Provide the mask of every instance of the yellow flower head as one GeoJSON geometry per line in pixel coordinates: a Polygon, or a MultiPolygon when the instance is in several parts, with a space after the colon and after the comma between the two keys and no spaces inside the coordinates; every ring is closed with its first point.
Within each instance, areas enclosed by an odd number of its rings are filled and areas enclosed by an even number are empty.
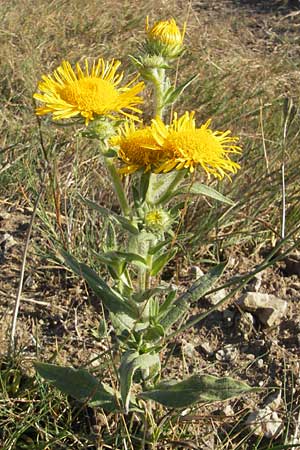
{"type": "Polygon", "coordinates": [[[43,93],[35,93],[34,98],[44,103],[44,106],[36,108],[36,114],[41,115],[52,113],[54,120],[65,119],[76,116],[79,114],[85,118],[86,125],[97,116],[104,116],[113,117],[114,113],[122,114],[133,119],[138,120],[136,116],[129,112],[138,113],[142,112],[135,105],[142,103],[142,99],[138,95],[144,87],[144,83],[140,82],[133,86],[131,86],[135,79],[123,87],[117,87],[123,78],[123,73],[116,73],[121,63],[117,61],[106,62],[100,58],[97,63],[95,61],[90,68],[87,60],[85,60],[84,71],[77,62],[75,71],[66,60],[53,72],[53,75],[43,75],[41,80],[38,85],[38,89],[43,93]],[[125,113],[124,109],[130,111],[125,113]]]}
{"type": "Polygon", "coordinates": [[[156,22],[151,28],[149,25],[148,16],[146,19],[146,30],[148,38],[149,44],[150,49],[154,50],[154,53],[162,54],[169,57],[176,57],[182,52],[183,48],[183,41],[185,33],[186,27],[186,22],[184,24],[182,32],[178,27],[175,20],[172,18],[168,20],[156,22]]]}
{"type": "Polygon", "coordinates": [[[137,129],[135,126],[134,122],[126,122],[123,128],[119,129],[119,136],[111,138],[110,143],[119,148],[118,153],[119,158],[125,163],[125,166],[120,169],[119,172],[127,174],[132,173],[142,168],[146,171],[151,170],[153,166],[157,167],[162,160],[164,152],[157,143],[153,136],[151,127],[149,126],[137,129]]]}
{"type": "Polygon", "coordinates": [[[198,128],[196,126],[194,116],[194,112],[186,112],[182,117],[178,118],[175,112],[174,119],[171,125],[167,126],[158,118],[152,121],[153,136],[165,155],[169,155],[161,165],[157,168],[156,173],[169,172],[174,169],[189,169],[191,173],[199,166],[204,169],[208,176],[211,174],[220,179],[228,175],[228,172],[235,173],[241,167],[229,158],[229,154],[234,153],[240,153],[241,148],[235,145],[239,138],[230,136],[230,130],[224,132],[216,131],[212,131],[209,127],[211,121],[209,120],[198,128]]]}

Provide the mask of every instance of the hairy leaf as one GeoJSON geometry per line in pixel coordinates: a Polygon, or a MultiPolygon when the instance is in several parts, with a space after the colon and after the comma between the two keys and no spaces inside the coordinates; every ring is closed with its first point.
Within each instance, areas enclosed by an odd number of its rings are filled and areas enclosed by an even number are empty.
{"type": "Polygon", "coordinates": [[[178,320],[183,317],[188,310],[191,303],[198,300],[200,298],[207,292],[211,289],[214,284],[221,276],[226,266],[226,263],[221,263],[213,268],[211,271],[197,279],[195,283],[172,304],[168,306],[168,311],[160,322],[163,328],[166,330],[174,324],[178,320]]]}
{"type": "Polygon", "coordinates": [[[128,413],[129,409],[130,400],[130,396],[134,373],[139,369],[142,371],[149,371],[149,373],[154,369],[160,366],[159,356],[155,354],[146,353],[141,355],[135,351],[129,350],[123,355],[119,371],[120,373],[120,379],[121,397],[123,401],[125,412],[128,413]]]}
{"type": "Polygon", "coordinates": [[[229,198],[218,192],[218,191],[211,187],[201,183],[197,182],[194,182],[191,187],[187,189],[187,192],[191,194],[203,195],[207,197],[209,197],[213,199],[230,205],[234,205],[234,202],[229,198]]]}
{"type": "Polygon", "coordinates": [[[88,206],[93,209],[99,212],[103,215],[107,217],[109,217],[118,223],[126,230],[133,234],[137,235],[139,232],[138,228],[134,226],[131,222],[131,221],[124,217],[119,215],[112,211],[95,203],[90,200],[84,198],[84,197],[80,196],[81,200],[88,206]]]}
{"type": "Polygon", "coordinates": [[[86,265],[77,261],[73,256],[64,250],[60,250],[60,253],[64,260],[66,264],[73,272],[82,277],[83,277],[95,294],[99,295],[99,296],[108,310],[116,314],[121,313],[128,315],[132,318],[138,318],[138,313],[133,306],[126,301],[118,294],[111,288],[105,283],[105,281],[90,268],[86,265]]]}
{"type": "Polygon", "coordinates": [[[250,387],[244,382],[235,380],[229,377],[220,378],[210,375],[194,375],[186,380],[180,382],[172,381],[159,384],[155,389],[143,392],[138,396],[141,398],[155,401],[167,407],[174,408],[183,408],[191,405],[197,402],[205,402],[222,401],[237,396],[255,389],[250,387]]]}
{"type": "Polygon", "coordinates": [[[151,272],[151,276],[156,276],[164,267],[175,255],[177,251],[177,250],[175,247],[168,252],[157,257],[153,262],[151,272]]]}
{"type": "Polygon", "coordinates": [[[37,362],[35,365],[36,369],[40,376],[44,378],[65,394],[69,395],[81,402],[94,407],[101,407],[108,412],[119,409],[116,395],[112,388],[108,385],[99,381],[93,376],[83,369],[76,369],[69,367],[64,367],[56,365],[37,362]]]}

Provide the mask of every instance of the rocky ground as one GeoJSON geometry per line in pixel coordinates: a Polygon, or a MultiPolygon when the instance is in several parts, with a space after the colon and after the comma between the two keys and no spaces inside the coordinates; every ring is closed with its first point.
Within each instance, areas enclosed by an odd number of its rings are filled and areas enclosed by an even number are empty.
{"type": "MultiPolygon", "coordinates": [[[[247,381],[251,385],[263,388],[257,396],[237,400],[222,410],[214,411],[215,416],[219,416],[230,424],[245,413],[254,412],[248,420],[256,423],[255,428],[270,440],[281,434],[288,414],[290,418],[290,442],[298,443],[300,438],[298,430],[300,405],[300,262],[299,252],[295,251],[289,257],[260,273],[247,284],[221,307],[216,309],[197,325],[174,340],[168,347],[169,363],[165,370],[171,374],[175,371],[183,376],[196,371],[208,371],[212,374],[236,376],[247,381]],[[273,394],[270,398],[270,387],[273,394]]],[[[60,360],[73,365],[84,364],[105,348],[105,343],[95,340],[92,331],[96,330],[101,307],[96,298],[91,298],[82,281],[76,279],[53,261],[39,255],[43,244],[38,232],[33,232],[26,267],[17,327],[17,342],[28,362],[37,357],[47,359],[57,350],[60,360]]],[[[228,0],[228,2],[214,2],[198,1],[193,4],[195,11],[207,8],[211,14],[236,14],[248,19],[248,46],[264,47],[264,51],[277,52],[277,46],[286,45],[288,38],[298,32],[300,24],[300,11],[290,2],[254,2],[228,0]],[[226,4],[225,10],[221,10],[220,3],[226,4]],[[282,42],[275,38],[282,35],[282,42]]],[[[19,281],[22,256],[31,214],[29,209],[2,201],[0,205],[0,321],[0,355],[6,354],[13,309],[19,281]]],[[[262,262],[268,249],[232,248],[224,282],[235,276],[248,272],[262,262]]],[[[192,319],[211,308],[229,292],[229,287],[200,300],[192,306],[192,319]]],[[[179,283],[182,289],[192,283],[194,275],[185,265],[184,260],[171,274],[172,282],[179,283]]],[[[194,270],[208,270],[205,265],[194,270]]]]}

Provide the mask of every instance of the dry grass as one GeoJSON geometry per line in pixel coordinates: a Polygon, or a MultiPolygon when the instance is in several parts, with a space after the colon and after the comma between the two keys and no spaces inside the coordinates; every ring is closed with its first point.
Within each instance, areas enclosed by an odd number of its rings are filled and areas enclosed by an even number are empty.
{"type": "MultiPolygon", "coordinates": [[[[228,129],[240,136],[243,152],[240,161],[242,169],[232,182],[221,187],[236,203],[235,208],[209,208],[201,198],[186,215],[188,227],[195,233],[191,252],[198,257],[204,244],[214,248],[218,222],[218,245],[225,247],[250,240],[255,244],[276,239],[281,227],[281,164],[285,162],[287,204],[286,208],[287,232],[300,220],[299,155],[299,116],[297,112],[290,126],[286,142],[283,138],[284,116],[283,107],[285,98],[293,99],[297,109],[300,92],[299,26],[300,15],[286,9],[274,19],[277,13],[250,14],[246,6],[237,6],[237,2],[226,0],[213,2],[207,1],[192,2],[151,0],[141,1],[90,0],[83,5],[82,0],[61,0],[49,1],[20,0],[0,3],[1,26],[0,31],[0,103],[0,126],[2,131],[0,139],[0,208],[10,204],[12,211],[18,203],[30,207],[39,188],[39,172],[44,169],[38,125],[33,112],[34,106],[32,96],[41,74],[51,72],[64,58],[74,62],[89,57],[121,58],[125,70],[130,73],[134,70],[126,54],[134,54],[137,41],[142,38],[145,16],[153,20],[174,16],[179,22],[188,21],[186,40],[187,50],[178,67],[178,82],[198,73],[198,79],[185,94],[179,111],[194,109],[200,122],[212,117],[215,128],[228,129]],[[198,219],[204,208],[206,218],[199,226],[198,219]]],[[[102,240],[98,218],[87,212],[77,200],[77,191],[109,206],[114,206],[114,201],[98,156],[96,144],[77,136],[71,137],[73,129],[50,126],[48,122],[42,129],[44,144],[51,156],[50,170],[53,175],[52,182],[48,182],[44,202],[39,211],[43,232],[47,231],[46,245],[51,248],[51,242],[64,240],[84,257],[94,263],[92,252],[102,240]],[[62,217],[62,227],[57,226],[57,212],[62,217]],[[54,198],[58,199],[59,207],[55,203],[54,198]]],[[[40,448],[122,448],[120,439],[110,437],[104,417],[96,417],[105,431],[107,447],[95,442],[95,436],[80,438],[90,426],[92,411],[86,410],[81,427],[77,419],[73,421],[74,410],[67,401],[48,393],[38,380],[32,388],[23,387],[19,394],[32,403],[30,408],[17,407],[26,424],[26,417],[37,415],[36,424],[28,419],[27,427],[13,428],[17,399],[9,400],[12,395],[10,381],[1,381],[7,404],[1,419],[5,437],[3,450],[38,447],[29,440],[18,447],[21,436],[40,434],[40,448]],[[54,410],[59,425],[50,418],[54,410]]],[[[182,418],[169,416],[162,434],[168,441],[174,440],[174,445],[161,444],[163,448],[189,448],[196,434],[199,446],[204,445],[201,436],[203,421],[182,425],[182,418]]],[[[221,427],[216,419],[212,439],[216,449],[229,448],[247,449],[247,442],[235,447],[230,438],[241,430],[229,432],[234,423],[221,427]]],[[[111,417],[111,431],[125,435],[124,423],[111,417]]],[[[1,377],[6,379],[10,367],[3,368],[1,377]]],[[[139,434],[133,427],[130,432],[139,434]]]]}

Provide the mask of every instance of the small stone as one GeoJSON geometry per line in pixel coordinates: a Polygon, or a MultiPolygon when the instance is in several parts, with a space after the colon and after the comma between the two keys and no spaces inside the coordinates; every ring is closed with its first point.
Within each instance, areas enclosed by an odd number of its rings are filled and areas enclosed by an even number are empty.
{"type": "Polygon", "coordinates": [[[209,343],[208,342],[204,342],[200,344],[199,347],[206,355],[211,356],[213,353],[213,351],[209,343]]]}
{"type": "Polygon", "coordinates": [[[286,315],[288,307],[288,303],[284,300],[270,294],[259,293],[255,292],[248,292],[242,296],[238,302],[241,308],[247,311],[252,312],[257,316],[261,323],[270,327],[278,323],[282,317],[286,315]]]}
{"type": "Polygon", "coordinates": [[[8,233],[4,233],[0,238],[0,244],[3,248],[4,246],[6,251],[7,250],[16,244],[16,242],[13,237],[13,236],[8,233]]]}
{"type": "Polygon", "coordinates": [[[235,257],[234,257],[230,255],[228,258],[227,267],[228,268],[232,269],[235,268],[238,263],[238,262],[235,257]]]}
{"type": "Polygon", "coordinates": [[[92,352],[90,355],[91,362],[91,366],[94,367],[99,367],[101,359],[101,358],[98,353],[92,352]]]}
{"type": "Polygon", "coordinates": [[[226,362],[230,362],[236,359],[237,355],[237,349],[232,346],[231,344],[224,346],[223,349],[218,350],[216,353],[216,359],[219,361],[226,362]]]}
{"type": "Polygon", "coordinates": [[[187,408],[183,410],[180,414],[180,416],[184,417],[185,416],[190,413],[191,409],[192,408],[187,408]]]}
{"type": "Polygon", "coordinates": [[[273,439],[278,437],[282,433],[284,429],[284,425],[282,420],[275,411],[272,411],[268,406],[260,410],[250,413],[246,421],[246,423],[255,435],[259,436],[263,436],[269,439],[273,439]]]}
{"type": "Polygon", "coordinates": [[[230,416],[234,416],[234,414],[235,414],[233,409],[231,405],[229,404],[225,406],[223,410],[224,415],[228,417],[230,416]]]}
{"type": "Polygon", "coordinates": [[[264,362],[262,358],[258,359],[256,363],[258,368],[263,368],[264,364],[264,362]]]}
{"type": "Polygon", "coordinates": [[[226,297],[227,293],[226,289],[223,288],[219,290],[212,294],[207,297],[209,301],[212,305],[216,305],[218,303],[226,297]]]}
{"type": "Polygon", "coordinates": [[[281,402],[281,390],[278,390],[278,391],[270,395],[265,399],[264,404],[266,406],[272,410],[273,411],[277,410],[280,406],[281,402]]]}
{"type": "Polygon", "coordinates": [[[190,269],[190,273],[193,279],[197,279],[203,276],[204,276],[204,272],[202,271],[200,267],[196,266],[191,266],[190,269]]]}
{"type": "Polygon", "coordinates": [[[182,353],[185,357],[189,359],[193,359],[194,358],[196,354],[196,350],[194,345],[192,343],[184,341],[183,343],[182,341],[182,353]]]}

